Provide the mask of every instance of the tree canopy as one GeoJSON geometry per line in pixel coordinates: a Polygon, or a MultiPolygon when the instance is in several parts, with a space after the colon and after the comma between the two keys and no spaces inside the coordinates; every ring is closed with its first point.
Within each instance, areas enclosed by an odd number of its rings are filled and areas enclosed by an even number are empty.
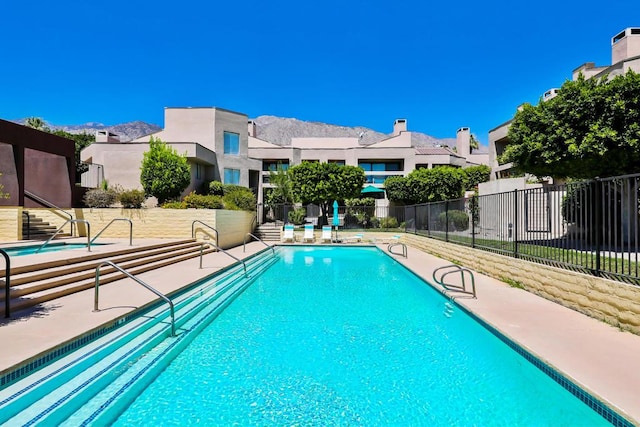
{"type": "Polygon", "coordinates": [[[140,179],[144,190],[147,195],[156,197],[160,205],[169,200],[178,198],[191,182],[190,169],[185,156],[179,155],[176,150],[169,146],[158,138],[150,137],[149,150],[143,154],[140,179]]]}
{"type": "Polygon", "coordinates": [[[361,168],[354,166],[342,166],[332,163],[305,162],[292,167],[288,170],[293,186],[293,191],[297,199],[304,204],[312,203],[318,204],[326,216],[329,204],[336,200],[342,201],[348,198],[358,197],[365,181],[365,174],[361,168]]]}
{"type": "Polygon", "coordinates": [[[462,197],[467,184],[468,177],[463,169],[444,166],[431,169],[417,169],[409,173],[407,177],[390,177],[385,180],[385,187],[389,200],[403,202],[407,204],[417,204],[431,202],[435,202],[458,198],[462,197]]]}
{"type": "Polygon", "coordinates": [[[582,178],[593,178],[599,176],[611,176],[637,172],[640,161],[640,75],[630,71],[612,79],[586,79],[581,75],[577,80],[565,82],[554,98],[534,106],[527,104],[516,114],[508,132],[509,144],[500,158],[501,163],[513,162],[515,170],[539,176],[582,178]]]}

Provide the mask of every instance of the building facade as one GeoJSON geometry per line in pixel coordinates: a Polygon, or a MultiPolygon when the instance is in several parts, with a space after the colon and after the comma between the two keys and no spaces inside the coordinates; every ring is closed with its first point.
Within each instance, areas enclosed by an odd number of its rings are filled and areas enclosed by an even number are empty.
{"type": "Polygon", "coordinates": [[[98,134],[95,143],[82,150],[81,159],[90,165],[90,170],[82,181],[96,188],[103,178],[111,185],[119,185],[126,189],[140,189],[140,169],[144,152],[148,151],[150,137],[158,138],[186,156],[192,172],[191,182],[184,194],[200,189],[203,184],[215,180],[228,184],[236,184],[251,188],[257,195],[259,204],[264,202],[264,188],[270,188],[269,174],[279,166],[284,169],[308,161],[330,162],[361,167],[365,172],[368,189],[378,189],[382,197],[378,201],[379,205],[385,204],[383,185],[385,179],[390,176],[405,176],[415,169],[442,166],[464,167],[488,163],[488,154],[471,153],[470,144],[470,129],[465,127],[458,129],[455,152],[447,147],[418,147],[404,119],[399,119],[394,122],[393,132],[388,138],[370,145],[362,145],[359,138],[314,137],[310,138],[292,138],[290,144],[260,139],[257,126],[244,114],[214,107],[196,108],[165,108],[165,126],[163,130],[130,142],[121,142],[115,135],[106,133],[98,134]]]}

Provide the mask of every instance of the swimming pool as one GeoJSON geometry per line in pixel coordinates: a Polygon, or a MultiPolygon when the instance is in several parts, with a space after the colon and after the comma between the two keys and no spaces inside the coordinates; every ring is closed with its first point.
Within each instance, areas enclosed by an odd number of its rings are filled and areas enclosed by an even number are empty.
{"type": "MultiPolygon", "coordinates": [[[[82,248],[86,249],[88,245],[80,243],[50,243],[38,250],[42,245],[31,245],[2,248],[8,255],[13,257],[52,252],[55,252],[63,250],[77,249],[82,248]]],[[[98,246],[108,244],[106,243],[92,243],[91,246],[98,246]]]]}
{"type": "MultiPolygon", "coordinates": [[[[82,377],[79,382],[91,389],[68,410],[59,410],[81,386],[74,383],[56,389],[47,404],[32,398],[35,409],[19,419],[21,424],[56,422],[78,425],[88,424],[141,425],[192,424],[223,425],[609,425],[606,420],[456,307],[452,316],[445,315],[445,298],[377,248],[283,248],[278,249],[278,256],[270,261],[266,253],[255,259],[247,279],[240,268],[212,278],[186,294],[177,304],[192,317],[181,324],[179,338],[166,338],[167,326],[150,314],[134,320],[163,330],[161,334],[113,332],[137,343],[128,361],[95,382],[109,383],[95,388],[82,377]]],[[[95,351],[84,363],[92,366],[109,358],[95,351]]],[[[124,352],[128,347],[105,335],[103,347],[113,346],[124,352]]],[[[0,396],[1,404],[29,386],[16,384],[9,397],[0,396]]],[[[40,375],[47,378],[52,373],[45,369],[40,375]]]]}

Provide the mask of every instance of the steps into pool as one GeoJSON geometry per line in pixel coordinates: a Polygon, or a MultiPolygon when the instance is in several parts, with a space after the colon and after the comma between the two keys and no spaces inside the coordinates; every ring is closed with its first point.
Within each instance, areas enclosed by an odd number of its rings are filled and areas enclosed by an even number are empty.
{"type": "Polygon", "coordinates": [[[177,337],[170,337],[170,318],[167,303],[161,303],[133,318],[112,331],[0,391],[0,425],[109,425],[119,414],[170,362],[217,314],[248,286],[259,273],[277,260],[269,249],[247,260],[247,275],[239,262],[226,270],[203,279],[187,290],[171,296],[176,308],[177,337]]]}
{"type": "MultiPolygon", "coordinates": [[[[107,252],[93,253],[66,259],[20,266],[11,269],[11,315],[15,314],[22,310],[77,292],[92,288],[95,284],[95,269],[104,259],[109,259],[134,275],[200,256],[201,244],[193,239],[187,239],[134,247],[107,252]]],[[[101,268],[101,285],[121,279],[126,276],[110,267],[101,268]]],[[[4,305],[5,295],[2,291],[0,295],[0,314],[4,316],[4,305]]],[[[202,253],[207,254],[216,250],[206,245],[202,253]]],[[[4,271],[1,270],[0,277],[4,277],[4,271]]]]}

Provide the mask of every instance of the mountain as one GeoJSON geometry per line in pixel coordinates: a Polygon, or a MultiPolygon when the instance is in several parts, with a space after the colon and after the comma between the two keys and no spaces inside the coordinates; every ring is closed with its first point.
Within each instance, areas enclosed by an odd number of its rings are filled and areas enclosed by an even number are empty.
{"type": "MultiPolygon", "coordinates": [[[[140,121],[135,121],[113,125],[107,125],[96,122],[90,122],[78,125],[55,125],[45,121],[45,125],[52,130],[62,130],[73,134],[84,133],[95,134],[96,131],[107,131],[119,135],[122,142],[126,142],[162,130],[161,126],[140,121]]],[[[16,123],[25,125],[26,119],[16,120],[16,123]]]]}
{"type": "MultiPolygon", "coordinates": [[[[256,134],[257,138],[282,146],[291,145],[291,138],[318,137],[351,137],[360,138],[360,145],[369,145],[391,137],[391,134],[385,134],[362,126],[349,127],[316,122],[304,121],[293,118],[284,118],[273,116],[265,115],[252,119],[256,125],[256,134]]],[[[412,132],[412,143],[418,147],[430,147],[446,145],[455,147],[455,138],[449,138],[439,139],[423,133],[412,132]]]]}

